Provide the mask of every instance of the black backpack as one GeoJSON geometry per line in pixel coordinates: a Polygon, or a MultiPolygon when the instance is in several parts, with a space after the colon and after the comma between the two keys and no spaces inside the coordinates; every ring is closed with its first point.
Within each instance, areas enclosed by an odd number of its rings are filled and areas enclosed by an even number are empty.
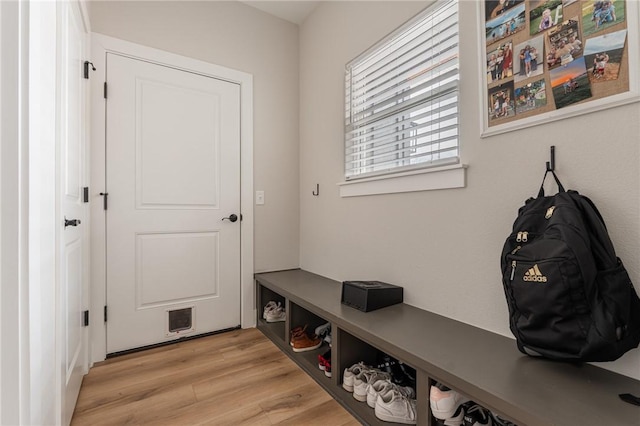
{"type": "Polygon", "coordinates": [[[513,226],[513,231],[504,244],[501,259],[504,290],[509,309],[510,329],[516,338],[518,349],[525,354],[559,360],[585,362],[615,360],[640,343],[640,300],[621,261],[616,255],[602,217],[591,200],[575,191],[565,191],[554,171],[547,169],[537,198],[529,198],[520,209],[513,226]],[[555,196],[545,196],[543,186],[549,170],[553,175],[560,191],[555,196]]]}

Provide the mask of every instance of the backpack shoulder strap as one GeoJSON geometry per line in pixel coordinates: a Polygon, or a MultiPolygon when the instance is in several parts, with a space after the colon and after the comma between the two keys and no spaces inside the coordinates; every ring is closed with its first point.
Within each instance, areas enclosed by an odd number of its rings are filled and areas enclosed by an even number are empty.
{"type": "Polygon", "coordinates": [[[556,183],[558,186],[558,192],[565,192],[565,190],[559,179],[553,170],[549,169],[547,169],[544,175],[543,180],[540,187],[538,195],[538,198],[544,197],[545,194],[544,189],[544,183],[549,172],[551,172],[554,178],[556,183]]]}

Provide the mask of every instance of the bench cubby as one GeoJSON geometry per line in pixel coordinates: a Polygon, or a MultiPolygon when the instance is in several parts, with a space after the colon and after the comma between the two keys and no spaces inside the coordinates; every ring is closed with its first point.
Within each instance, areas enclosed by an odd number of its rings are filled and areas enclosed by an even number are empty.
{"type": "Polygon", "coordinates": [[[287,326],[286,321],[268,323],[263,317],[264,309],[267,304],[271,301],[279,303],[286,309],[287,301],[284,297],[273,291],[267,287],[262,286],[258,286],[256,290],[256,299],[258,315],[257,320],[257,325],[260,330],[272,340],[276,339],[282,343],[284,342],[287,337],[287,326]]]}

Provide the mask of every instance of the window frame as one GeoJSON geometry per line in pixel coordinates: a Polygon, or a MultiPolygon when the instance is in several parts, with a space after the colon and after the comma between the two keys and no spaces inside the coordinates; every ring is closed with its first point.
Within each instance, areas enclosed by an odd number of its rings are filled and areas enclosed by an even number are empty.
{"type": "MultiPolygon", "coordinates": [[[[465,169],[460,160],[460,99],[459,95],[460,85],[459,47],[460,43],[459,24],[460,7],[459,0],[449,0],[445,2],[438,1],[408,21],[348,63],[345,68],[345,129],[343,171],[344,181],[339,184],[341,196],[370,195],[375,193],[406,192],[402,185],[384,183],[385,189],[372,189],[372,183],[397,178],[405,183],[410,175],[413,183],[409,185],[409,191],[461,187],[465,186],[465,169]],[[416,108],[425,108],[429,114],[436,115],[435,108],[428,103],[450,96],[456,98],[450,104],[442,103],[454,111],[454,133],[455,145],[451,144],[454,155],[444,159],[433,159],[440,151],[430,146],[439,143],[440,138],[428,138],[425,145],[430,147],[426,154],[431,160],[410,164],[416,157],[410,154],[419,148],[419,129],[412,130],[416,123],[406,121],[411,119],[412,108],[392,108],[380,117],[360,125],[356,120],[352,120],[352,93],[357,92],[363,93],[361,86],[356,89],[351,86],[352,69],[375,58],[376,54],[393,45],[406,46],[401,40],[404,34],[410,34],[422,21],[426,21],[442,10],[453,5],[456,13],[443,19],[455,18],[454,34],[457,38],[453,57],[446,57],[451,63],[452,75],[450,91],[438,90],[439,86],[433,92],[439,94],[409,104],[416,108]],[[387,153],[379,154],[380,148],[365,140],[359,143],[364,149],[362,159],[353,159],[354,155],[348,152],[354,145],[349,142],[355,138],[352,132],[364,129],[363,133],[371,133],[375,126],[388,119],[394,119],[398,125],[387,134],[397,141],[396,148],[387,153]],[[373,152],[379,156],[387,155],[385,164],[397,162],[382,170],[349,174],[350,170],[359,168],[372,167],[373,162],[349,168],[348,164],[358,161],[366,162],[373,152]],[[452,181],[442,181],[442,177],[429,177],[415,178],[421,175],[441,173],[451,177],[453,171],[457,171],[452,181]],[[363,194],[353,189],[359,186],[367,187],[363,194]],[[418,180],[425,183],[415,185],[418,180]]],[[[397,104],[402,104],[407,98],[399,97],[406,88],[391,94],[397,104]]],[[[427,81],[446,82],[446,78],[434,73],[435,77],[427,81]]],[[[411,40],[423,37],[430,27],[422,30],[411,40]]],[[[409,92],[410,95],[419,92],[419,83],[409,92]]],[[[376,63],[384,66],[390,62],[378,59],[376,63]]],[[[444,121],[437,117],[432,121],[437,124],[444,121]]],[[[374,111],[377,103],[366,105],[374,111]]],[[[385,147],[393,145],[386,140],[385,147]]],[[[422,70],[417,66],[409,69],[422,70]]],[[[388,129],[394,127],[387,124],[388,129]]],[[[428,36],[427,40],[434,39],[428,36]]],[[[416,48],[410,48],[409,52],[416,48]]]]}

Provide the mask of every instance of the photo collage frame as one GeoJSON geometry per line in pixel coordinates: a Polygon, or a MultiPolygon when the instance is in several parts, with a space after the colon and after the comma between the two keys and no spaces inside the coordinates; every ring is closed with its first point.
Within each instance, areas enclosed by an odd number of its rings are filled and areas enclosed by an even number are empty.
{"type": "Polygon", "coordinates": [[[491,127],[551,112],[630,91],[630,76],[627,18],[629,0],[485,0],[484,5],[484,35],[486,87],[485,97],[486,127],[491,127]]]}

